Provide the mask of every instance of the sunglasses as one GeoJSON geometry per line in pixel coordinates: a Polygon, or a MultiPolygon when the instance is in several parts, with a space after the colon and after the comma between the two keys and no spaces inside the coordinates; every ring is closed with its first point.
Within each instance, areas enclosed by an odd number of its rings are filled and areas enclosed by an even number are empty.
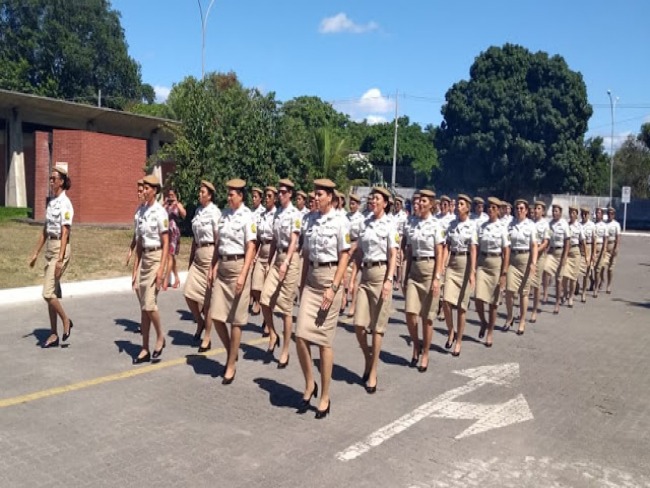
{"type": "Polygon", "coordinates": [[[280,189],[278,193],[282,195],[289,193],[289,191],[284,189],[280,189]]]}

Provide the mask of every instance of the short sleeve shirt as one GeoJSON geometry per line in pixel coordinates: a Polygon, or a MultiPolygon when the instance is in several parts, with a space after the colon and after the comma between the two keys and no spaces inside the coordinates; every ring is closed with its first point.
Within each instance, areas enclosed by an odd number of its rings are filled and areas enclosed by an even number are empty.
{"type": "Polygon", "coordinates": [[[510,243],[507,228],[504,226],[497,220],[494,222],[487,221],[480,225],[478,229],[478,233],[479,247],[481,252],[493,254],[499,253],[505,248],[510,246],[510,243]]]}
{"type": "Polygon", "coordinates": [[[273,237],[274,220],[277,210],[274,206],[271,210],[264,209],[258,218],[257,223],[257,238],[264,243],[270,242],[273,237]]]}
{"type": "Polygon", "coordinates": [[[603,244],[605,239],[608,235],[608,230],[607,225],[604,221],[600,221],[595,223],[595,230],[594,235],[596,244],[603,244]]]}
{"type": "Polygon", "coordinates": [[[582,224],[576,220],[575,222],[569,225],[569,232],[570,244],[573,248],[573,246],[579,246],[580,242],[584,241],[584,234],[582,224]]]}
{"type": "Polygon", "coordinates": [[[475,222],[474,222],[469,219],[463,221],[456,219],[449,226],[446,236],[447,245],[452,252],[465,252],[469,251],[471,245],[478,245],[478,236],[475,222]]]}
{"type": "Polygon", "coordinates": [[[275,218],[273,222],[273,237],[278,248],[283,251],[288,249],[291,239],[292,233],[300,234],[302,226],[302,215],[299,210],[289,203],[286,208],[281,207],[276,211],[275,218]]]}
{"type": "Polygon", "coordinates": [[[161,235],[169,231],[169,223],[167,211],[156,201],[151,205],[142,205],[138,212],[136,231],[136,236],[141,242],[144,249],[148,249],[162,246],[161,235]]]}
{"type": "Polygon", "coordinates": [[[358,240],[362,225],[365,219],[361,212],[358,211],[353,213],[348,211],[347,217],[350,222],[350,236],[352,241],[358,240]]]}
{"type": "Polygon", "coordinates": [[[400,236],[400,238],[404,236],[405,228],[406,223],[408,219],[408,214],[404,210],[400,210],[398,213],[394,214],[394,219],[395,227],[400,236]]]}
{"type": "Polygon", "coordinates": [[[425,257],[435,257],[435,249],[436,245],[441,244],[445,242],[445,234],[439,221],[432,215],[425,219],[417,218],[413,219],[408,230],[408,242],[411,247],[411,255],[418,258],[425,257]]]}
{"type": "Polygon", "coordinates": [[[613,221],[607,223],[608,243],[613,244],[621,233],[621,227],[619,222],[615,220],[611,220],[613,221]]]}
{"type": "Polygon", "coordinates": [[[324,215],[317,212],[305,236],[308,248],[310,261],[322,263],[335,262],[339,260],[339,253],[350,249],[351,245],[350,232],[350,224],[348,220],[333,209],[324,215]]]}
{"type": "Polygon", "coordinates": [[[587,245],[592,244],[595,236],[595,224],[592,220],[588,220],[582,223],[583,230],[585,242],[587,245]]]}
{"type": "Polygon", "coordinates": [[[46,220],[45,225],[48,236],[60,238],[63,225],[64,226],[71,226],[74,214],[74,211],[70,200],[64,190],[58,196],[50,200],[47,206],[46,213],[46,220]]]}
{"type": "Polygon", "coordinates": [[[550,222],[549,225],[551,234],[550,239],[550,248],[558,248],[563,247],[565,240],[570,239],[570,232],[568,222],[564,219],[560,219],[550,222]]]}
{"type": "Polygon", "coordinates": [[[546,240],[550,240],[551,231],[548,220],[543,217],[538,220],[533,222],[535,226],[536,232],[536,242],[539,246],[541,244],[546,240]]]}
{"type": "Polygon", "coordinates": [[[219,242],[218,249],[219,254],[227,256],[245,254],[246,246],[249,241],[255,241],[257,237],[257,224],[255,223],[253,214],[249,208],[242,204],[239,208],[235,210],[228,208],[223,211],[218,226],[219,242]]]}
{"type": "Polygon", "coordinates": [[[211,202],[206,206],[200,206],[196,209],[195,214],[192,220],[192,229],[194,237],[194,241],[198,244],[203,244],[214,243],[218,235],[218,224],[221,216],[221,212],[217,206],[211,202]]]}
{"type": "Polygon", "coordinates": [[[370,262],[387,261],[390,249],[399,248],[400,236],[393,222],[385,215],[378,219],[373,215],[363,221],[359,235],[359,244],[363,254],[363,262],[370,262]]]}
{"type": "Polygon", "coordinates": [[[526,218],[524,220],[520,221],[513,219],[508,226],[508,232],[512,249],[518,251],[529,250],[533,242],[536,242],[536,229],[534,224],[530,219],[526,218]]]}

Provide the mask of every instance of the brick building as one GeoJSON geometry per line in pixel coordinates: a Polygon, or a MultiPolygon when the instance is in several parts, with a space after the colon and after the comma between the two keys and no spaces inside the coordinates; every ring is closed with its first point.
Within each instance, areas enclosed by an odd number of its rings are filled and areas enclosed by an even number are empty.
{"type": "MultiPolygon", "coordinates": [[[[15,92],[0,90],[0,189],[0,206],[32,207],[34,220],[43,220],[49,189],[49,175],[53,166],[61,162],[67,163],[72,186],[68,193],[75,209],[75,221],[79,223],[131,223],[135,203],[135,181],[142,177],[148,156],[157,152],[161,145],[173,139],[167,127],[177,122],[15,92]]],[[[173,164],[164,164],[154,169],[160,179],[173,169],[173,164]]]]}

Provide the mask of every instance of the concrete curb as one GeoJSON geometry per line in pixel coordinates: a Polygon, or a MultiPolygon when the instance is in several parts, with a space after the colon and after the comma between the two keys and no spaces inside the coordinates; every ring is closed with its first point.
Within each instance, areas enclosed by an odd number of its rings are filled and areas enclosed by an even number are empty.
{"type": "MultiPolygon", "coordinates": [[[[112,293],[122,293],[131,291],[131,276],[121,277],[108,279],[83,281],[79,282],[62,283],[63,299],[112,293]]],[[[18,288],[0,290],[0,306],[14,305],[32,302],[42,301],[42,286],[31,286],[18,288]]],[[[187,272],[181,272],[179,274],[182,284],[187,276],[187,272]]]]}

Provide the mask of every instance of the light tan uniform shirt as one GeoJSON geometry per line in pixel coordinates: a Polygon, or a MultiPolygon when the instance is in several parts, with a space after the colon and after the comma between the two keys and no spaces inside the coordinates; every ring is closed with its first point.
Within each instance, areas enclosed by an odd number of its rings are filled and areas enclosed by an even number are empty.
{"type": "Polygon", "coordinates": [[[350,232],[350,224],[348,220],[333,209],[324,215],[317,212],[314,218],[306,233],[305,240],[309,255],[309,260],[313,262],[324,263],[337,262],[339,258],[339,252],[349,250],[351,246],[350,232]]]}
{"type": "Polygon", "coordinates": [[[468,217],[465,221],[455,220],[449,225],[446,236],[447,245],[448,245],[451,252],[468,252],[471,245],[478,245],[478,236],[475,222],[471,221],[468,217]]]}
{"type": "Polygon", "coordinates": [[[384,261],[388,261],[389,251],[394,248],[399,248],[400,236],[395,226],[394,222],[389,219],[387,215],[383,215],[380,219],[376,219],[373,215],[363,221],[359,235],[359,241],[363,256],[362,260],[366,263],[370,263],[384,261]]]}
{"type": "Polygon", "coordinates": [[[492,255],[496,255],[501,253],[503,249],[510,246],[510,242],[507,228],[503,226],[504,225],[497,220],[494,222],[487,221],[480,225],[478,229],[478,234],[479,248],[480,252],[492,255]]]}
{"type": "Polygon", "coordinates": [[[439,221],[432,214],[428,218],[424,219],[415,217],[410,221],[410,225],[407,226],[407,242],[411,248],[411,255],[418,258],[425,257],[435,257],[435,249],[436,245],[445,243],[445,233],[439,221]]]}
{"type": "Polygon", "coordinates": [[[45,224],[46,232],[49,237],[61,238],[62,226],[71,226],[73,218],[74,212],[71,201],[67,196],[65,191],[62,191],[59,196],[51,199],[47,206],[45,224]]]}
{"type": "Polygon", "coordinates": [[[221,256],[241,255],[245,254],[246,248],[246,244],[257,239],[257,230],[253,215],[249,208],[242,204],[237,210],[228,208],[223,211],[218,225],[218,234],[219,238],[218,251],[221,256]]]}
{"type": "Polygon", "coordinates": [[[278,250],[282,252],[287,250],[293,233],[299,234],[302,226],[302,216],[299,210],[294,207],[290,202],[286,208],[282,207],[277,209],[273,223],[273,236],[278,250]]]}
{"type": "Polygon", "coordinates": [[[194,239],[197,244],[205,244],[214,243],[218,235],[218,224],[221,217],[221,212],[217,206],[214,203],[210,202],[206,207],[200,206],[196,209],[195,214],[192,220],[192,228],[194,239]]]}
{"type": "Polygon", "coordinates": [[[142,243],[142,247],[146,250],[163,246],[160,237],[162,233],[168,232],[169,228],[168,214],[159,202],[155,201],[152,205],[142,205],[136,214],[136,239],[142,243]]]}

